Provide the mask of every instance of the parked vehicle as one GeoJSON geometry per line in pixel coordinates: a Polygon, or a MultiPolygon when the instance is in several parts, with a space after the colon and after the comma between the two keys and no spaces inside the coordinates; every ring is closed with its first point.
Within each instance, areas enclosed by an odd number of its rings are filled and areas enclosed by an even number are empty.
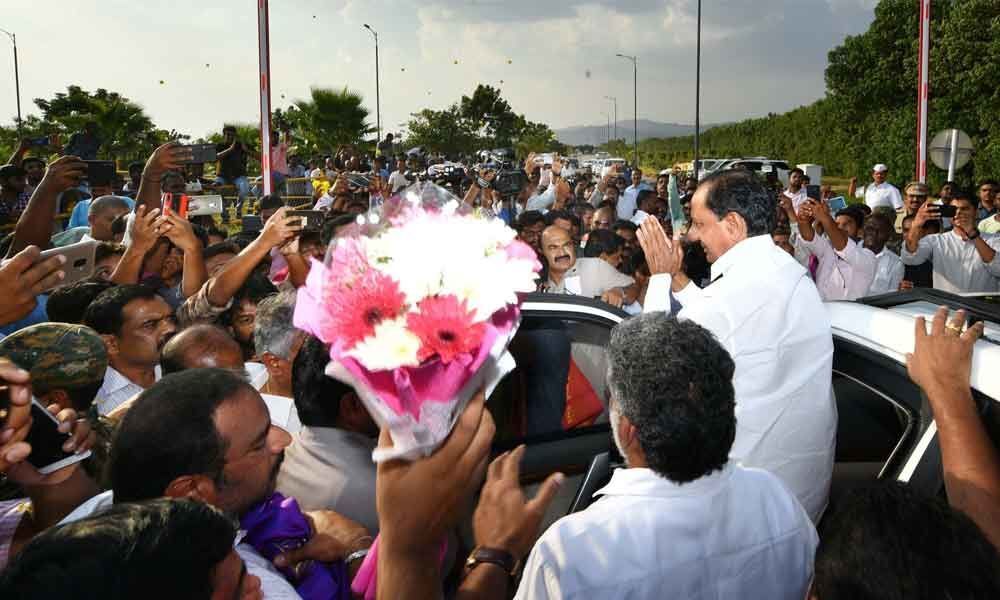
{"type": "MultiPolygon", "coordinates": [[[[904,481],[931,495],[939,494],[944,489],[936,423],[921,390],[907,377],[905,355],[913,349],[914,320],[918,315],[930,319],[938,307],[965,308],[971,321],[986,321],[985,337],[977,343],[970,384],[982,418],[995,444],[1000,443],[1000,380],[993,371],[1000,362],[1000,296],[963,297],[934,290],[918,289],[848,302],[832,302],[825,305],[831,319],[835,351],[832,378],[839,418],[831,496],[839,496],[858,486],[883,478],[904,481]]],[[[494,452],[498,454],[524,443],[527,447],[522,468],[522,483],[530,488],[557,470],[568,476],[546,516],[545,526],[569,512],[586,508],[594,491],[603,486],[620,462],[613,448],[607,414],[606,349],[612,327],[627,317],[622,311],[594,299],[565,295],[533,294],[528,296],[522,308],[523,323],[510,348],[519,366],[505,378],[491,396],[488,405],[498,426],[494,452]],[[599,414],[573,428],[527,435],[526,408],[547,386],[568,387],[576,393],[591,393],[600,400],[599,414]],[[568,347],[573,364],[567,381],[554,375],[544,357],[554,343],[568,347]]]]}
{"type": "Polygon", "coordinates": [[[744,158],[737,158],[725,159],[715,165],[713,169],[703,174],[699,173],[699,179],[703,178],[709,173],[720,170],[740,168],[745,168],[756,173],[762,177],[766,177],[768,173],[775,172],[782,184],[787,186],[788,182],[788,174],[791,168],[786,161],[761,157],[746,157],[744,158]]]}

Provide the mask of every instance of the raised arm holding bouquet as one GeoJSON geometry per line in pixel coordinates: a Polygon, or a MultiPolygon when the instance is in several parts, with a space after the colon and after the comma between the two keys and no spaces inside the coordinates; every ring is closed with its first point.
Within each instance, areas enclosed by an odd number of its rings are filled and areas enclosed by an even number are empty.
{"type": "Polygon", "coordinates": [[[391,430],[393,448],[375,450],[374,460],[413,459],[428,455],[441,444],[474,391],[485,384],[488,393],[514,365],[506,349],[519,323],[519,294],[533,291],[536,272],[541,269],[533,249],[515,239],[515,231],[485,212],[472,210],[442,188],[428,183],[414,185],[363,218],[355,234],[336,239],[324,264],[313,263],[305,286],[300,288],[294,323],[331,346],[327,374],[353,386],[378,424],[391,430]]]}

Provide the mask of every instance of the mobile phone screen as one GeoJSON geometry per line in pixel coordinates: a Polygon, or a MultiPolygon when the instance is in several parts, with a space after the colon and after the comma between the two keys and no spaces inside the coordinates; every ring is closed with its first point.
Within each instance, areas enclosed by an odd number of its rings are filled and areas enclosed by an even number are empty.
{"type": "Polygon", "coordinates": [[[839,197],[830,198],[827,202],[828,205],[832,214],[835,214],[841,210],[845,209],[847,205],[845,198],[841,196],[837,196],[839,197]]]}
{"type": "Polygon", "coordinates": [[[187,218],[189,197],[182,194],[163,193],[161,196],[161,212],[165,213],[168,207],[172,213],[177,215],[183,218],[187,218]]]}
{"type": "Polygon", "coordinates": [[[31,406],[32,424],[26,440],[31,445],[31,452],[27,461],[39,470],[74,456],[74,452],[65,452],[61,446],[70,438],[69,434],[64,434],[58,431],[58,424],[55,418],[34,399],[31,406]]]}
{"type": "Polygon", "coordinates": [[[314,231],[319,231],[322,227],[323,220],[325,215],[323,211],[303,210],[289,210],[285,215],[289,217],[302,217],[301,225],[305,230],[314,231]]]}

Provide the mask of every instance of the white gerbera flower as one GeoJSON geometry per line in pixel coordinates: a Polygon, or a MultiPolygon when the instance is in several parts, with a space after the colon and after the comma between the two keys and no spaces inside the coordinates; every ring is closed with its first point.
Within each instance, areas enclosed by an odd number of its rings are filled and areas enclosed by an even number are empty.
{"type": "Polygon", "coordinates": [[[366,368],[371,371],[391,370],[402,367],[411,367],[419,365],[418,352],[421,346],[420,339],[407,329],[405,315],[398,319],[384,321],[375,327],[374,335],[366,338],[344,355],[358,360],[366,368]]]}

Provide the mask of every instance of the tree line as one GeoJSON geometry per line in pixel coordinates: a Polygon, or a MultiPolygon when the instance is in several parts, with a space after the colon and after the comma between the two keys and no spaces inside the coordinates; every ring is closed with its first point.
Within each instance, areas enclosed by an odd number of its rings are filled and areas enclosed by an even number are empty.
{"type": "MultiPolygon", "coordinates": [[[[96,123],[99,137],[104,141],[98,157],[118,161],[120,166],[131,160],[144,159],[157,146],[172,140],[188,143],[203,142],[222,142],[222,125],[235,125],[239,139],[256,151],[260,151],[260,128],[258,123],[225,122],[220,124],[219,130],[200,139],[189,134],[157,127],[141,105],[118,93],[101,88],[92,92],[74,85],[50,98],[33,100],[41,114],[28,116],[23,120],[21,137],[35,138],[59,135],[63,144],[88,121],[96,123]]],[[[482,149],[511,148],[525,156],[529,150],[559,151],[564,149],[547,125],[530,121],[513,111],[498,89],[480,84],[470,96],[465,96],[444,110],[425,109],[411,115],[404,138],[398,141],[402,150],[419,146],[427,151],[452,156],[469,155],[482,149]]],[[[304,157],[333,155],[340,146],[352,146],[368,152],[374,152],[376,129],[362,95],[347,88],[337,89],[314,87],[307,98],[276,109],[272,115],[272,126],[276,132],[289,132],[297,152],[304,157]]],[[[20,139],[16,126],[2,126],[0,130],[0,156],[10,156],[20,139]]]]}
{"type": "MultiPolygon", "coordinates": [[[[786,159],[793,163],[819,163],[831,174],[866,179],[873,164],[887,163],[893,182],[903,184],[916,176],[916,124],[919,9],[915,0],[882,0],[875,9],[875,19],[866,32],[848,38],[829,53],[825,96],[812,104],[789,111],[712,128],[701,135],[701,156],[718,158],[760,155],[786,159]]],[[[965,186],[984,177],[1000,177],[1000,3],[995,0],[954,0],[932,4],[928,137],[943,129],[960,128],[970,135],[976,148],[971,162],[955,176],[965,186]]],[[[693,159],[693,136],[640,141],[642,163],[658,168],[693,159]]],[[[947,174],[929,163],[928,180],[934,187],[942,184],[947,174]]],[[[613,145],[609,150],[620,154],[627,149],[613,145]]]]}

